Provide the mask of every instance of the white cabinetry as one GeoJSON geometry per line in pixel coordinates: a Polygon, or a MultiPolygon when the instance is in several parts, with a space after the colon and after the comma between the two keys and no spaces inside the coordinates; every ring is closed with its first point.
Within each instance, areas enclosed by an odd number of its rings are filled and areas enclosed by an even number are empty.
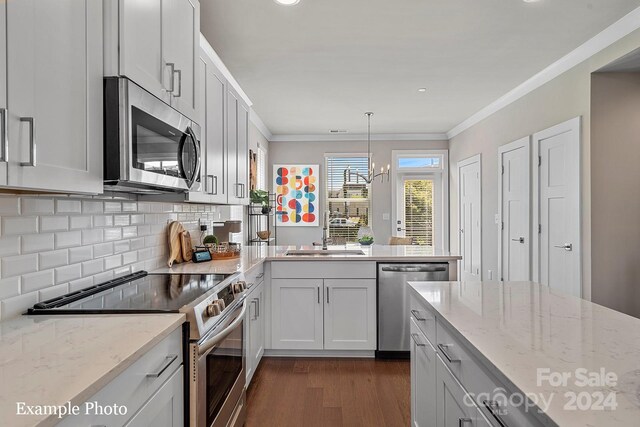
{"type": "Polygon", "coordinates": [[[372,279],[324,279],[325,300],[324,313],[324,349],[331,350],[367,350],[374,349],[376,344],[376,281],[372,279]]]}
{"type": "Polygon", "coordinates": [[[159,98],[165,101],[190,118],[195,118],[198,86],[196,69],[199,49],[199,22],[200,6],[198,0],[153,0],[139,1],[109,0],[105,3],[106,17],[105,74],[125,76],[159,98]]]}
{"type": "Polygon", "coordinates": [[[475,406],[469,406],[467,402],[472,402],[472,399],[467,396],[465,391],[444,364],[440,358],[436,358],[437,372],[437,381],[436,397],[437,407],[436,411],[437,417],[437,427],[459,427],[463,426],[470,427],[476,425],[477,409],[475,406]]]}
{"type": "Polygon", "coordinates": [[[413,427],[436,427],[436,421],[434,415],[436,411],[436,352],[432,345],[416,324],[413,318],[410,321],[410,329],[411,341],[410,345],[411,361],[411,417],[413,427]]]}
{"type": "Polygon", "coordinates": [[[6,20],[6,31],[0,37],[0,75],[2,79],[0,93],[0,108],[5,108],[7,128],[2,127],[4,143],[1,159],[6,162],[0,168],[0,184],[16,188],[50,191],[94,193],[102,193],[102,105],[103,93],[102,84],[103,67],[102,2],[66,0],[22,0],[6,2],[0,15],[0,21],[6,20]],[[7,100],[5,82],[12,93],[7,100]]]}
{"type": "Polygon", "coordinates": [[[323,348],[323,279],[272,279],[271,286],[272,309],[271,313],[272,325],[272,347],[276,349],[299,350],[318,350],[323,348]]]}
{"type": "MultiPolygon", "coordinates": [[[[7,185],[7,158],[6,154],[8,146],[7,133],[7,89],[6,85],[7,77],[7,62],[7,48],[6,31],[0,31],[0,186],[7,185]]],[[[0,8],[0,28],[6,29],[6,5],[0,8]]]]}
{"type": "Polygon", "coordinates": [[[237,92],[232,88],[228,86],[227,95],[227,138],[228,153],[227,160],[229,185],[229,204],[249,204],[248,147],[249,117],[249,108],[244,102],[237,92]]]}
{"type": "Polygon", "coordinates": [[[271,348],[281,350],[375,350],[377,325],[375,263],[363,261],[359,262],[300,262],[272,262],[271,270],[271,348]]]}
{"type": "Polygon", "coordinates": [[[119,427],[123,426],[140,427],[182,427],[184,423],[184,377],[182,353],[182,328],[180,326],[141,357],[103,388],[81,405],[80,414],[75,416],[68,416],[59,423],[58,427],[100,426],[119,427]],[[103,407],[116,405],[127,407],[126,413],[110,414],[93,410],[86,411],[87,406],[96,404],[103,407]]]}
{"type": "Polygon", "coordinates": [[[254,374],[258,367],[264,353],[265,344],[264,297],[264,281],[252,288],[247,300],[249,305],[245,321],[247,334],[246,343],[247,354],[246,367],[246,374],[247,386],[249,385],[254,374]]]}

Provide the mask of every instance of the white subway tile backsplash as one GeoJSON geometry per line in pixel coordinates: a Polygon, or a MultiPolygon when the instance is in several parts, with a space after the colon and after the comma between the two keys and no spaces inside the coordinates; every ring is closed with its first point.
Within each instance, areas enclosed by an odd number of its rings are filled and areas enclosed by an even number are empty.
{"type": "Polygon", "coordinates": [[[1,270],[2,278],[4,278],[16,276],[34,272],[38,270],[38,258],[34,255],[19,255],[21,256],[3,257],[1,260],[2,269],[1,270]]]}
{"type": "Polygon", "coordinates": [[[93,214],[98,213],[103,213],[104,211],[104,202],[100,201],[88,200],[83,200],[82,203],[82,213],[89,213],[93,214]]]}
{"type": "Polygon", "coordinates": [[[113,216],[111,215],[95,215],[93,219],[94,227],[110,227],[114,225],[113,220],[113,216]]]}
{"type": "Polygon", "coordinates": [[[133,251],[122,254],[122,264],[125,265],[137,262],[138,258],[138,254],[136,251],[133,251]]]}
{"type": "Polygon", "coordinates": [[[75,264],[64,267],[60,267],[55,269],[55,283],[58,284],[62,283],[69,282],[82,277],[82,269],[80,264],[75,264]]]}
{"type": "Polygon", "coordinates": [[[69,282],[69,292],[74,292],[78,290],[84,289],[93,285],[94,281],[93,277],[89,277],[81,279],[80,279],[69,282]]]}
{"type": "Polygon", "coordinates": [[[130,250],[130,245],[131,247],[130,241],[126,240],[122,240],[124,241],[118,241],[113,243],[113,252],[117,254],[118,253],[126,252],[130,250]]]}
{"type": "Polygon", "coordinates": [[[63,231],[68,230],[69,226],[69,221],[68,216],[62,215],[56,216],[44,216],[40,218],[40,232],[63,231]]]}
{"type": "Polygon", "coordinates": [[[146,236],[150,234],[151,232],[151,227],[148,225],[142,225],[138,226],[138,236],[146,236]]]}
{"type": "Polygon", "coordinates": [[[9,215],[19,215],[20,213],[19,206],[20,208],[20,199],[16,197],[12,196],[0,196],[0,216],[9,215]]]}
{"type": "Polygon", "coordinates": [[[102,273],[93,276],[93,283],[96,284],[104,283],[105,282],[113,279],[114,275],[113,270],[109,270],[102,273]]]}
{"type": "Polygon", "coordinates": [[[108,243],[97,244],[93,246],[93,252],[94,258],[98,258],[106,256],[111,255],[114,253],[114,247],[113,243],[110,242],[108,243]]]}
{"type": "Polygon", "coordinates": [[[82,212],[82,208],[81,201],[79,200],[57,199],[55,205],[57,213],[78,213],[82,212]]]}
{"type": "Polygon", "coordinates": [[[144,224],[145,220],[145,215],[141,214],[132,214],[130,217],[130,221],[131,225],[135,225],[144,224]]]}
{"type": "Polygon", "coordinates": [[[62,284],[43,289],[39,291],[39,301],[44,301],[58,297],[63,295],[69,292],[69,284],[62,284]]]}
{"type": "Polygon", "coordinates": [[[123,227],[122,230],[122,238],[126,238],[125,239],[137,237],[138,233],[137,228],[136,226],[131,226],[127,227],[123,227]]]}
{"type": "Polygon", "coordinates": [[[81,231],[69,231],[67,232],[61,232],[55,233],[55,248],[61,248],[72,247],[81,245],[81,231]]]}
{"type": "Polygon", "coordinates": [[[21,292],[24,293],[31,292],[42,289],[48,287],[53,286],[54,282],[54,270],[46,270],[34,273],[23,275],[21,279],[21,292]]]}
{"type": "Polygon", "coordinates": [[[21,236],[21,253],[25,254],[46,251],[53,250],[54,246],[54,234],[29,234],[21,236]]]}
{"type": "Polygon", "coordinates": [[[47,269],[67,265],[70,261],[67,249],[60,250],[45,252],[38,254],[39,258],[39,269],[47,269]]]}
{"type": "Polygon", "coordinates": [[[6,279],[0,280],[0,300],[12,297],[18,295],[20,292],[20,277],[13,277],[6,279]]]}
{"type": "Polygon", "coordinates": [[[114,214],[113,219],[114,226],[128,226],[130,223],[130,219],[129,215],[115,215],[114,214]]]}
{"type": "Polygon", "coordinates": [[[137,210],[137,202],[123,202],[122,205],[122,211],[125,212],[136,212],[137,210]]]}
{"type": "Polygon", "coordinates": [[[144,246],[144,239],[143,237],[139,237],[130,240],[130,248],[131,250],[135,250],[142,249],[144,246]]]}
{"type": "Polygon", "coordinates": [[[3,320],[17,316],[25,312],[27,308],[38,302],[38,292],[30,292],[32,293],[27,293],[0,301],[0,319],[3,320]]]}
{"type": "Polygon", "coordinates": [[[97,243],[101,243],[103,240],[103,229],[90,229],[86,230],[82,230],[82,245],[88,245],[97,243]]]}
{"type": "Polygon", "coordinates": [[[120,202],[104,202],[104,212],[107,213],[114,213],[121,212],[122,210],[122,203],[120,202]]]}
{"type": "Polygon", "coordinates": [[[92,246],[84,246],[80,247],[72,248],[68,249],[69,255],[69,263],[73,264],[93,259],[94,255],[93,248],[92,246]]]}
{"type": "Polygon", "coordinates": [[[70,229],[74,230],[79,229],[87,229],[92,227],[92,217],[90,216],[71,216],[70,219],[70,229]]]}
{"type": "Polygon", "coordinates": [[[34,233],[38,231],[38,217],[21,217],[2,217],[2,234],[6,236],[9,235],[20,235],[34,233]]]}
{"type": "Polygon", "coordinates": [[[113,270],[114,275],[114,279],[115,278],[123,276],[130,274],[132,271],[130,266],[127,266],[123,267],[117,268],[113,270]]]}
{"type": "Polygon", "coordinates": [[[122,238],[122,228],[105,228],[104,231],[104,240],[107,241],[118,240],[122,238]]]}
{"type": "Polygon", "coordinates": [[[21,198],[21,215],[31,215],[50,214],[54,214],[54,200],[46,198],[34,197],[36,198],[21,198]]]}
{"type": "Polygon", "coordinates": [[[111,256],[104,258],[104,268],[105,270],[109,270],[114,268],[119,267],[122,265],[122,256],[118,254],[118,255],[111,256]]]}
{"type": "Polygon", "coordinates": [[[103,271],[103,259],[97,259],[89,261],[82,263],[82,277],[92,276],[99,273],[103,271]]]}
{"type": "Polygon", "coordinates": [[[0,238],[0,257],[8,256],[13,255],[18,255],[20,252],[20,236],[10,236],[6,237],[0,238]]]}

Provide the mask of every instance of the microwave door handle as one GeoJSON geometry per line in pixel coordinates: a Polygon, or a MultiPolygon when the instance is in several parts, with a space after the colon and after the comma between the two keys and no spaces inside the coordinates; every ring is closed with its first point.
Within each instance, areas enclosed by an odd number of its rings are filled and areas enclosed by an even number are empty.
{"type": "Polygon", "coordinates": [[[196,156],[196,164],[194,170],[192,182],[195,182],[197,177],[200,172],[201,164],[201,148],[198,140],[196,136],[191,127],[187,127],[187,133],[191,138],[193,142],[195,148],[196,156]]]}
{"type": "Polygon", "coordinates": [[[243,303],[241,312],[235,320],[229,325],[219,333],[214,336],[202,344],[198,346],[198,351],[200,355],[202,355],[207,352],[218,344],[228,336],[244,319],[246,311],[247,305],[246,306],[246,299],[243,303]]]}

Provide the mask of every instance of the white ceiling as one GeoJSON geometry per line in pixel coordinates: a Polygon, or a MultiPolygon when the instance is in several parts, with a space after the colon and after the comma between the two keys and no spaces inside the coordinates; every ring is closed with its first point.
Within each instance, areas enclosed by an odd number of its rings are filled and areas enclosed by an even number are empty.
{"type": "Polygon", "coordinates": [[[252,101],[254,109],[273,134],[328,134],[330,129],[345,129],[352,133],[366,132],[365,111],[374,111],[372,130],[376,133],[408,133],[445,132],[574,49],[640,5],[640,0],[541,0],[535,4],[516,0],[301,0],[297,6],[280,6],[272,0],[201,0],[201,30],[252,101]],[[423,95],[416,90],[421,86],[428,89],[423,95]]]}

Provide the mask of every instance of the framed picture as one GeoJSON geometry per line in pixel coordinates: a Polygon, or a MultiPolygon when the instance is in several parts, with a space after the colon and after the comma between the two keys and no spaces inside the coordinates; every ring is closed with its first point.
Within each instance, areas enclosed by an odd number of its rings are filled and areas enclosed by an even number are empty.
{"type": "Polygon", "coordinates": [[[273,174],[276,199],[276,222],[278,226],[319,226],[319,220],[319,165],[274,165],[273,174]]]}

